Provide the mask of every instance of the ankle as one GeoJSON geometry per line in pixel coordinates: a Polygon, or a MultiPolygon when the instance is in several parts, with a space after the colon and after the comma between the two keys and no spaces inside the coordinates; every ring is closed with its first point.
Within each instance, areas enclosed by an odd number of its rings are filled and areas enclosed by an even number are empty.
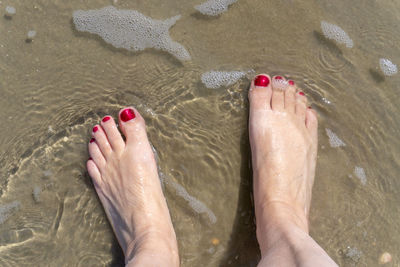
{"type": "Polygon", "coordinates": [[[294,207],[283,202],[273,201],[275,202],[270,202],[263,205],[256,205],[256,215],[257,233],[257,237],[262,253],[275,245],[278,241],[290,239],[290,236],[293,231],[300,231],[308,235],[308,221],[305,213],[298,208],[294,207]]]}
{"type": "Polygon", "coordinates": [[[269,202],[265,202],[265,204],[256,205],[256,210],[257,226],[263,226],[268,227],[275,226],[283,226],[288,224],[295,225],[302,230],[307,233],[309,232],[308,225],[308,219],[305,213],[305,211],[300,208],[283,201],[271,201],[269,202]]]}
{"type": "Polygon", "coordinates": [[[127,247],[125,253],[125,260],[126,266],[147,266],[146,262],[147,263],[152,263],[153,265],[157,262],[164,266],[179,266],[179,258],[176,238],[174,233],[167,234],[161,231],[147,231],[131,242],[127,247]]]}

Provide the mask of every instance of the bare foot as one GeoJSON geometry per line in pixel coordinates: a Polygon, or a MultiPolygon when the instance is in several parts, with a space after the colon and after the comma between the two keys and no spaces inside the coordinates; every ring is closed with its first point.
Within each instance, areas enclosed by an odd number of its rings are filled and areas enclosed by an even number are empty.
{"type": "Polygon", "coordinates": [[[89,153],[91,157],[86,164],[89,174],[92,178],[95,188],[119,242],[124,252],[126,264],[130,266],[179,266],[179,259],[176,239],[167,205],[161,187],[154,156],[147,137],[144,120],[134,108],[127,108],[119,112],[119,125],[127,141],[122,138],[112,117],[108,115],[102,119],[101,124],[94,126],[92,133],[93,137],[89,144],[89,153]]]}
{"type": "Polygon", "coordinates": [[[271,225],[289,223],[308,233],[308,217],[311,199],[311,193],[314,180],[317,150],[317,119],[316,112],[307,106],[307,100],[303,92],[299,91],[293,81],[288,81],[280,76],[276,76],[271,79],[268,75],[258,75],[253,82],[249,91],[250,109],[249,125],[254,185],[254,196],[257,226],[257,236],[262,254],[266,252],[271,244],[267,231],[271,229],[271,225]]]}

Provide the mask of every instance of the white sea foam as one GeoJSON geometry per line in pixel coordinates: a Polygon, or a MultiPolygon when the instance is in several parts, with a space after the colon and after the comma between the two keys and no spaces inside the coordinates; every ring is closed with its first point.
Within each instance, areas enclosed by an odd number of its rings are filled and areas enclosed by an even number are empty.
{"type": "Polygon", "coordinates": [[[278,89],[284,91],[286,90],[289,85],[287,80],[279,79],[274,79],[272,80],[273,86],[274,89],[278,89]]]}
{"type": "Polygon", "coordinates": [[[349,258],[355,262],[358,262],[362,256],[363,253],[358,248],[354,247],[347,247],[344,254],[347,258],[349,258]]]}
{"type": "Polygon", "coordinates": [[[195,7],[199,12],[205,15],[214,16],[216,16],[228,10],[228,6],[236,2],[238,0],[209,0],[195,7]]]}
{"type": "Polygon", "coordinates": [[[321,28],[323,33],[326,38],[335,40],[337,42],[341,44],[345,44],[347,48],[352,48],[353,46],[353,41],[343,29],[336,25],[332,24],[329,23],[325,21],[321,21],[321,28]]]}
{"type": "Polygon", "coordinates": [[[383,73],[387,76],[391,76],[397,74],[398,71],[397,66],[398,65],[393,64],[389,59],[381,58],[379,61],[380,67],[383,73]]]}
{"type": "Polygon", "coordinates": [[[364,169],[362,167],[356,166],[354,170],[354,174],[355,174],[357,178],[359,178],[362,184],[365,185],[366,185],[367,179],[364,169]]]}
{"type": "Polygon", "coordinates": [[[11,17],[12,16],[16,14],[16,9],[12,6],[6,6],[5,11],[6,11],[6,15],[11,17]]]}
{"type": "Polygon", "coordinates": [[[347,145],[331,130],[327,128],[326,127],[326,132],[329,138],[329,142],[332,148],[333,147],[339,147],[347,145]]]}
{"type": "Polygon", "coordinates": [[[0,206],[0,224],[4,223],[8,218],[10,215],[11,217],[11,213],[19,209],[20,205],[20,202],[18,201],[14,201],[9,203],[1,205],[0,206]]]}
{"type": "Polygon", "coordinates": [[[108,6],[98,10],[87,10],[89,11],[78,10],[73,13],[73,21],[77,30],[99,35],[108,43],[117,48],[123,48],[132,51],[140,51],[148,48],[152,48],[168,52],[180,60],[190,60],[190,56],[187,50],[180,44],[172,40],[169,34],[169,30],[181,16],[180,15],[164,20],[156,20],[148,17],[134,10],[119,10],[112,6],[108,6]]]}
{"type": "Polygon", "coordinates": [[[181,197],[187,201],[189,205],[195,212],[200,214],[203,213],[207,215],[209,219],[212,224],[216,223],[217,219],[215,215],[204,203],[190,195],[189,194],[185,188],[181,185],[171,180],[167,181],[176,191],[177,195],[181,197]]]}
{"type": "Polygon", "coordinates": [[[218,88],[222,86],[228,86],[232,85],[242,78],[246,75],[246,72],[238,71],[208,71],[210,72],[203,73],[201,77],[201,80],[206,87],[214,89],[218,88]]]}
{"type": "Polygon", "coordinates": [[[322,97],[322,101],[326,103],[327,104],[331,104],[331,101],[330,101],[324,97],[322,97]]]}
{"type": "Polygon", "coordinates": [[[36,35],[36,31],[32,30],[30,30],[29,32],[28,30],[27,37],[29,39],[33,39],[36,35]]]}

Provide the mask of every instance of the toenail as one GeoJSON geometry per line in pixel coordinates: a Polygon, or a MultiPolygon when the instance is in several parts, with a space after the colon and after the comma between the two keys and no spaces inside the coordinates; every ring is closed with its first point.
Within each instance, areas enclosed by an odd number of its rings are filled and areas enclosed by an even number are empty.
{"type": "Polygon", "coordinates": [[[91,138],[90,143],[91,143],[95,142],[95,138],[91,138]]]}
{"type": "Polygon", "coordinates": [[[106,122],[112,118],[109,116],[107,116],[103,118],[102,121],[102,122],[106,122]]]}
{"type": "Polygon", "coordinates": [[[312,109],[312,107],[310,106],[308,106],[308,109],[312,109]]]}
{"type": "Polygon", "coordinates": [[[254,83],[255,86],[266,87],[268,86],[270,82],[268,77],[264,75],[259,75],[255,78],[254,83]]]}
{"type": "Polygon", "coordinates": [[[304,96],[305,94],[303,92],[299,92],[299,95],[304,96]]]}
{"type": "Polygon", "coordinates": [[[280,76],[275,76],[275,79],[280,80],[283,78],[280,76]]]}
{"type": "Polygon", "coordinates": [[[289,80],[288,83],[293,86],[295,84],[293,80],[289,80]]]}
{"type": "Polygon", "coordinates": [[[128,109],[124,109],[120,114],[120,117],[123,122],[126,122],[135,118],[136,117],[134,112],[133,109],[127,108],[128,109]]]}
{"type": "Polygon", "coordinates": [[[92,160],[92,156],[91,158],[90,156],[88,160],[92,160]]]}
{"type": "Polygon", "coordinates": [[[94,126],[93,128],[93,132],[99,131],[98,130],[98,126],[94,126]]]}

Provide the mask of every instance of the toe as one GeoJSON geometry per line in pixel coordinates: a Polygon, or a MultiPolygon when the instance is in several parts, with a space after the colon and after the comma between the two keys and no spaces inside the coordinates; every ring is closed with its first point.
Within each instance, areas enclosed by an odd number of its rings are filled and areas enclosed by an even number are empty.
{"type": "Polygon", "coordinates": [[[127,145],[134,144],[143,140],[147,140],[147,136],[145,126],[144,119],[137,110],[131,107],[123,109],[119,112],[119,121],[121,129],[126,138],[127,145]]]}
{"type": "Polygon", "coordinates": [[[87,161],[87,169],[90,176],[91,177],[96,188],[99,187],[101,187],[100,183],[102,182],[101,180],[101,176],[100,172],[98,168],[92,158],[87,161]]]}
{"type": "Polygon", "coordinates": [[[283,77],[279,76],[274,76],[272,80],[272,94],[271,105],[273,110],[282,111],[284,110],[284,91],[287,89],[288,83],[283,77]]]}
{"type": "Polygon", "coordinates": [[[106,158],[112,153],[112,149],[110,144],[104,131],[100,125],[95,125],[92,130],[92,135],[96,140],[96,142],[102,153],[106,158]]]}
{"type": "Polygon", "coordinates": [[[296,94],[295,99],[296,97],[296,114],[300,119],[305,120],[307,105],[307,99],[305,95],[302,91],[300,91],[296,94]]]}
{"type": "Polygon", "coordinates": [[[270,77],[266,74],[260,74],[255,77],[252,82],[250,86],[249,94],[250,108],[255,110],[264,109],[270,110],[271,108],[271,100],[272,90],[270,82],[270,77]]]}
{"type": "Polygon", "coordinates": [[[314,134],[315,132],[315,135],[317,130],[318,124],[317,114],[315,110],[310,107],[308,107],[306,111],[306,127],[314,134]]]}
{"type": "Polygon", "coordinates": [[[284,101],[285,105],[285,109],[286,111],[291,113],[295,113],[295,108],[296,104],[295,97],[296,89],[294,81],[290,80],[288,82],[288,88],[285,90],[284,95],[285,100],[284,101]]]}
{"type": "Polygon", "coordinates": [[[105,164],[106,161],[97,143],[96,139],[92,138],[89,143],[89,154],[92,159],[91,160],[95,163],[98,168],[102,168],[105,164]]]}
{"type": "Polygon", "coordinates": [[[111,116],[106,116],[101,120],[101,125],[111,146],[111,147],[114,151],[118,152],[122,151],[125,145],[124,141],[120,133],[114,120],[111,116]]]}

